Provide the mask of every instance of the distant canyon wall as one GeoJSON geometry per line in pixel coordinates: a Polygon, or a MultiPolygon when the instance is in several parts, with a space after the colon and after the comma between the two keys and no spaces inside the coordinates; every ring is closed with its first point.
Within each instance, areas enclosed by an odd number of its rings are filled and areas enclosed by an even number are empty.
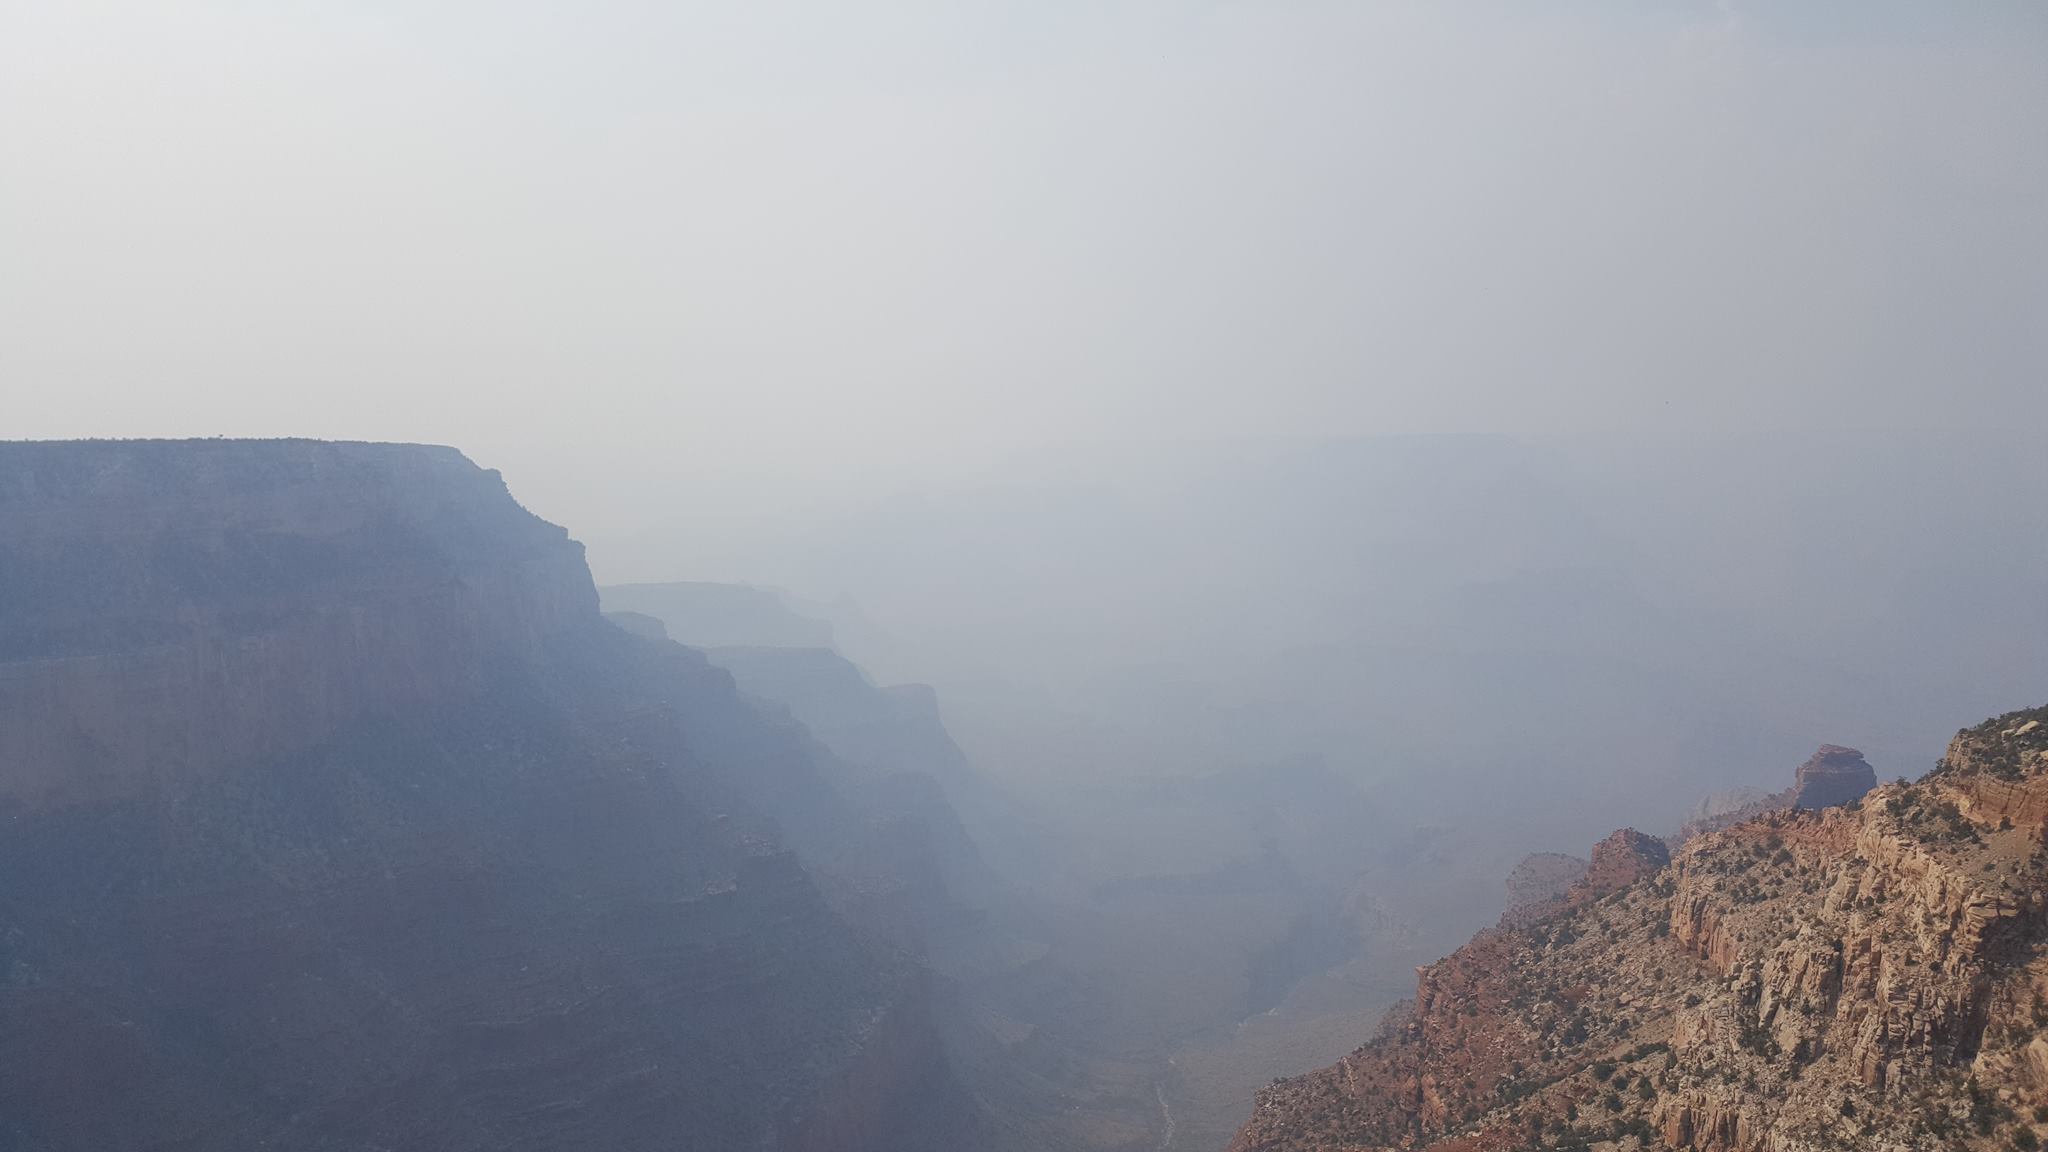
{"type": "Polygon", "coordinates": [[[554,637],[591,624],[597,601],[578,543],[515,505],[497,474],[478,469],[453,449],[286,441],[260,445],[201,441],[184,444],[0,444],[0,686],[0,799],[33,807],[168,792],[219,764],[291,754],[327,738],[352,717],[471,695],[510,670],[529,675],[554,637]]]}

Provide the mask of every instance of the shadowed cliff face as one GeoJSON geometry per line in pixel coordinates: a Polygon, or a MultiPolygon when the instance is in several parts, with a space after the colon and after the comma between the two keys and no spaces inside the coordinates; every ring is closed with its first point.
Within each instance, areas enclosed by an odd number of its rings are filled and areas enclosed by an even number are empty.
{"type": "Polygon", "coordinates": [[[449,449],[294,442],[0,444],[0,941],[0,1146],[41,1149],[274,1147],[936,1149],[975,1145],[976,1119],[936,1040],[944,1005],[928,974],[848,925],[802,862],[862,861],[860,823],[802,729],[764,719],[700,655],[605,624],[577,544],[517,506],[500,480],[449,449]]]}
{"type": "Polygon", "coordinates": [[[496,473],[481,471],[452,449],[306,443],[199,442],[0,445],[0,738],[7,769],[0,794],[34,807],[173,792],[235,761],[301,751],[362,714],[470,698],[499,677],[538,670],[550,644],[593,624],[596,599],[577,543],[513,503],[496,473]]]}

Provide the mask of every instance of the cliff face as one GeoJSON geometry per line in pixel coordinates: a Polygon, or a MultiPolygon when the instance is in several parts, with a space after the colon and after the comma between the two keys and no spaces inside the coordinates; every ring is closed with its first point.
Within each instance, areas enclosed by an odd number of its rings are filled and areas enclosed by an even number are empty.
{"type": "Polygon", "coordinates": [[[834,647],[832,624],[802,614],[790,605],[787,597],[773,589],[748,585],[699,582],[672,582],[614,585],[599,590],[607,612],[633,612],[662,621],[670,637],[693,648],[748,647],[823,649],[834,647]]]}
{"type": "Polygon", "coordinates": [[[875,943],[834,909],[805,862],[859,857],[860,822],[802,730],[764,718],[700,655],[605,624],[578,544],[517,506],[499,479],[448,449],[384,445],[212,442],[0,445],[0,856],[0,1146],[39,1149],[278,1147],[936,1149],[974,1145],[978,1121],[940,1045],[942,1001],[926,971],[875,943]]]}
{"type": "Polygon", "coordinates": [[[1823,746],[1797,770],[1791,806],[1803,809],[1818,809],[1846,804],[1859,799],[1875,787],[1877,782],[1874,770],[1856,749],[1830,744],[1823,746]]]}
{"type": "Polygon", "coordinates": [[[1917,784],[1884,786],[1850,807],[1776,810],[1688,841],[1672,860],[1594,899],[1562,902],[1547,917],[1489,932],[1421,974],[1416,1001],[1340,1065],[1271,1087],[1234,1145],[1238,1152],[1376,1148],[1496,1149],[1673,1147],[1712,1152],[1801,1152],[1832,1148],[1937,1149],[2034,1147],[2048,1100],[2048,905],[2044,905],[2043,797],[2048,795],[2048,728],[2025,726],[2048,711],[2004,717],[1957,736],[1941,766],[1917,784]]]}
{"type": "Polygon", "coordinates": [[[470,697],[509,669],[532,669],[563,634],[589,626],[597,601],[577,543],[513,503],[496,473],[482,472],[453,450],[395,445],[194,443],[0,444],[0,721],[0,796],[33,808],[155,795],[185,787],[226,763],[302,751],[360,714],[470,697]]]}
{"type": "MultiPolygon", "coordinates": [[[[708,648],[706,658],[732,675],[741,692],[772,714],[785,714],[831,751],[851,779],[849,791],[870,821],[894,829],[873,839],[872,848],[891,858],[883,868],[891,876],[922,879],[922,893],[906,891],[901,895],[925,901],[926,909],[917,919],[927,928],[947,918],[945,906],[962,904],[979,911],[998,899],[1000,886],[961,821],[962,810],[985,812],[994,804],[940,721],[935,702],[917,698],[918,685],[895,691],[876,688],[859,668],[828,648],[708,648]]],[[[920,943],[929,949],[941,945],[927,931],[920,943]]],[[[982,924],[968,934],[982,936],[982,924]]]]}

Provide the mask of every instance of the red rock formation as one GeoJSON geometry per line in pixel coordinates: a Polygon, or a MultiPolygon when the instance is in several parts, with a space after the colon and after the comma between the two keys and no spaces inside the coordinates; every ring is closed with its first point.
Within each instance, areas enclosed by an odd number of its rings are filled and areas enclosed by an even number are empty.
{"type": "Polygon", "coordinates": [[[2048,709],[1990,721],[1959,736],[1945,758],[1951,780],[1950,791],[1958,805],[1975,821],[1996,825],[2010,820],[2011,824],[2038,829],[2048,824],[2048,722],[2048,709]]]}
{"type": "Polygon", "coordinates": [[[1670,862],[1669,849],[1657,838],[1629,828],[1618,830],[1594,846],[1585,875],[1572,889],[1569,898],[1576,902],[1592,901],[1621,890],[1660,870],[1670,862]]]}
{"type": "Polygon", "coordinates": [[[1804,1152],[1835,1148],[2000,1149],[2035,1146],[2048,1114],[2048,859],[2029,814],[2048,781],[2048,725],[2024,727],[2047,710],[1999,719],[1957,737],[1941,767],[1916,785],[1880,787],[1855,809],[1779,810],[1689,841],[1664,870],[1651,871],[1655,850],[1622,833],[1596,859],[1582,894],[1531,925],[1488,933],[1421,974],[1414,1009],[1338,1065],[1262,1091],[1235,1152],[1333,1152],[1372,1148],[1491,1149],[1664,1146],[1707,1152],[1804,1152]]]}
{"type": "Polygon", "coordinates": [[[1672,842],[1680,845],[1699,835],[1719,830],[1788,808],[1815,809],[1851,804],[1876,787],[1876,773],[1856,749],[1831,744],[1822,746],[1796,770],[1794,786],[1778,793],[1756,795],[1753,799],[1700,813],[1687,820],[1672,842]]]}
{"type": "Polygon", "coordinates": [[[1804,809],[1816,809],[1844,805],[1859,799],[1876,786],[1876,773],[1857,749],[1830,744],[1824,745],[1797,770],[1790,807],[1804,809]]]}

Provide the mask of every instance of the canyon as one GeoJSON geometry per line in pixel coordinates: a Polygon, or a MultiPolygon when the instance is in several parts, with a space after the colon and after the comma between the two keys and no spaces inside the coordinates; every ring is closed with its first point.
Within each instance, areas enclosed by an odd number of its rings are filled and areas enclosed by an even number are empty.
{"type": "Polygon", "coordinates": [[[501,478],[446,448],[293,441],[0,444],[0,981],[0,1144],[16,1149],[413,1148],[951,1149],[1040,1140],[1007,1132],[961,1077],[951,1046],[963,1028],[947,984],[912,944],[952,903],[930,790],[890,787],[747,703],[729,674],[683,646],[631,634],[604,620],[579,544],[513,502],[501,478]]]}
{"type": "Polygon", "coordinates": [[[301,441],[0,443],[0,1062],[0,1147],[47,1152],[108,1148],[758,1148],[768,1152],[1120,1152],[1231,1146],[1238,1152],[1685,1148],[1706,1152],[2032,1147],[2048,1114],[2048,908],[2048,710],[2009,714],[1959,734],[1927,777],[1884,785],[1855,748],[1823,745],[1784,788],[1711,797],[1665,839],[1625,827],[1578,856],[1538,851],[1509,872],[1498,923],[1453,951],[1477,908],[1500,911],[1503,843],[1405,820],[1360,780],[1309,757],[1100,784],[1058,817],[962,752],[929,684],[879,682],[838,651],[840,623],[796,612],[772,590],[707,583],[597,587],[579,543],[514,500],[502,477],[446,447],[301,441]]]}

